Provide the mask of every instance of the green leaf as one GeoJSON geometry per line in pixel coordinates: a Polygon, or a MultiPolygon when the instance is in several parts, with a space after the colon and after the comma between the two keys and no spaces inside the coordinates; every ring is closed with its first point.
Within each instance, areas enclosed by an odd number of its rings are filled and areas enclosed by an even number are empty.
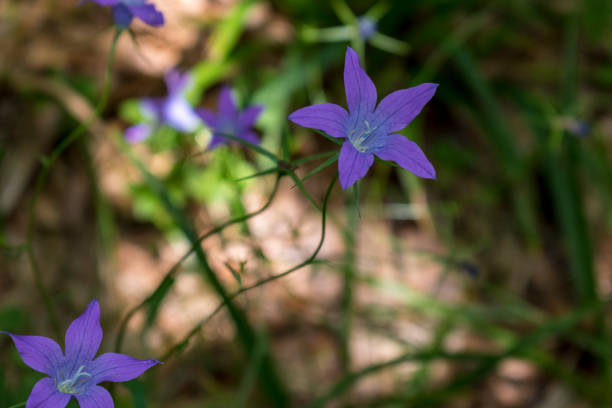
{"type": "Polygon", "coordinates": [[[390,6],[388,2],[386,1],[378,1],[374,3],[374,5],[364,14],[368,17],[372,19],[377,21],[381,19],[389,10],[390,6]]]}
{"type": "Polygon", "coordinates": [[[151,327],[154,322],[156,316],[160,306],[163,300],[175,282],[174,278],[170,276],[166,276],[164,279],[147,301],[148,305],[146,322],[144,327],[151,327]]]}
{"type": "Polygon", "coordinates": [[[377,48],[390,53],[398,55],[405,55],[409,53],[411,48],[409,44],[405,42],[391,37],[383,34],[379,32],[375,32],[368,40],[371,45],[377,48]]]}
{"type": "Polygon", "coordinates": [[[240,270],[236,271],[230,264],[226,262],[225,265],[230,271],[238,283],[241,288],[242,286],[242,275],[244,272],[244,267],[246,263],[247,262],[243,261],[240,264],[240,270]]]}
{"type": "Polygon", "coordinates": [[[238,182],[251,179],[256,178],[275,173],[282,171],[279,167],[274,167],[269,169],[268,169],[254,174],[236,179],[235,182],[238,182]]]}
{"type": "Polygon", "coordinates": [[[321,28],[307,27],[303,27],[301,31],[301,36],[304,41],[309,42],[344,42],[349,40],[355,36],[356,30],[354,26],[336,26],[338,27],[321,28]]]}
{"type": "Polygon", "coordinates": [[[318,153],[311,155],[292,161],[291,164],[298,166],[305,163],[327,157],[338,153],[337,149],[330,151],[318,153]]]}
{"type": "Polygon", "coordinates": [[[342,23],[346,25],[350,25],[354,24],[357,18],[350,8],[344,0],[332,0],[331,5],[338,18],[342,23]]]}
{"type": "Polygon", "coordinates": [[[127,387],[132,395],[133,405],[134,408],[146,408],[147,404],[146,403],[146,389],[142,381],[137,379],[129,381],[122,384],[127,387]]]}
{"type": "Polygon", "coordinates": [[[311,129],[314,131],[319,134],[323,136],[334,143],[339,145],[343,145],[344,142],[343,139],[333,137],[327,134],[326,133],[316,129],[311,129]]]}
{"type": "Polygon", "coordinates": [[[331,165],[337,161],[339,156],[339,152],[336,152],[333,156],[329,158],[314,169],[301,179],[302,183],[303,182],[310,178],[310,177],[331,165]]]}
{"type": "Polygon", "coordinates": [[[290,172],[289,175],[305,197],[318,211],[322,211],[321,210],[319,206],[305,188],[303,184],[294,172],[290,172]]]}

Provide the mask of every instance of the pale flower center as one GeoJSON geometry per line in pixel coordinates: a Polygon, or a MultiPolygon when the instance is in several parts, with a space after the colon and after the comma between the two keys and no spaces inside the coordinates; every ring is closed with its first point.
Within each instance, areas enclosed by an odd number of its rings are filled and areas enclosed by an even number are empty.
{"type": "Polygon", "coordinates": [[[82,392],[83,390],[78,388],[81,386],[87,381],[91,378],[91,374],[83,371],[85,367],[83,364],[76,372],[72,377],[65,379],[58,383],[57,384],[57,388],[60,392],[72,394],[77,394],[82,392]]]}
{"type": "Polygon", "coordinates": [[[348,137],[352,144],[355,149],[362,153],[367,152],[371,149],[372,146],[367,145],[367,142],[377,128],[376,126],[372,127],[371,126],[368,120],[363,121],[363,125],[355,128],[349,132],[348,137]]]}

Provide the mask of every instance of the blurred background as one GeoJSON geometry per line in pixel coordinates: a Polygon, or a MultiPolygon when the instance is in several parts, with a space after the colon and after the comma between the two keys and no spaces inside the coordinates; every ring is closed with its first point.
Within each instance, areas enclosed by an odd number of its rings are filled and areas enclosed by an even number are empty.
{"type": "MultiPolygon", "coordinates": [[[[117,407],[612,407],[612,309],[612,160],[612,3],[608,0],[533,0],[311,1],[154,0],[167,19],[165,27],[153,28],[136,21],[119,39],[108,104],[101,117],[51,165],[46,181],[36,188],[48,157],[75,128],[91,119],[102,88],[113,34],[111,11],[89,2],[77,8],[75,0],[1,0],[0,13],[0,330],[59,338],[94,296],[100,299],[105,336],[100,352],[120,350],[139,358],[161,358],[166,362],[135,381],[111,387],[117,407]],[[256,126],[265,148],[293,161],[298,178],[306,176],[330,155],[300,163],[300,159],[338,148],[316,132],[290,124],[286,116],[299,107],[327,101],[346,106],[342,76],[345,50],[350,43],[358,51],[381,96],[424,82],[440,83],[436,96],[402,133],[420,145],[437,170],[437,180],[422,180],[385,162],[376,162],[355,193],[334,187],[327,202],[325,240],[315,262],[234,298],[233,305],[248,317],[242,321],[225,308],[207,320],[221,300],[196,256],[177,263],[191,248],[183,229],[119,142],[126,127],[141,120],[137,98],[166,95],[163,76],[172,67],[190,71],[194,80],[187,97],[193,104],[214,109],[221,86],[231,84],[240,105],[260,104],[266,107],[256,126]]],[[[321,240],[322,215],[290,177],[273,170],[259,177],[240,179],[276,167],[274,162],[252,150],[233,146],[206,151],[206,132],[187,135],[162,127],[150,139],[129,149],[161,183],[183,217],[201,235],[231,219],[244,217],[202,241],[202,248],[218,280],[229,294],[307,261],[321,240]]],[[[23,402],[41,375],[24,365],[7,335],[0,339],[0,407],[23,402]]],[[[338,168],[334,163],[306,179],[302,186],[319,207],[338,168]]]]}

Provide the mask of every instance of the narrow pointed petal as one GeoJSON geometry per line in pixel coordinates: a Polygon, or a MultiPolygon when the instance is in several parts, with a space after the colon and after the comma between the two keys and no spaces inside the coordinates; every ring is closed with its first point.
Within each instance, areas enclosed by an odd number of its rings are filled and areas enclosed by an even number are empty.
{"type": "Polygon", "coordinates": [[[218,120],[216,113],[208,109],[202,108],[198,108],[197,110],[196,108],[196,113],[202,120],[205,124],[211,128],[215,128],[217,126],[218,120]]]}
{"type": "Polygon", "coordinates": [[[167,88],[169,94],[180,94],[188,85],[190,81],[190,75],[187,73],[182,73],[176,69],[171,69],[166,73],[164,77],[167,88]]]}
{"type": "Polygon", "coordinates": [[[165,22],[163,14],[155,8],[155,6],[151,4],[141,5],[129,6],[132,13],[141,20],[149,25],[156,27],[162,26],[165,22]]]}
{"type": "Polygon", "coordinates": [[[354,184],[359,179],[366,175],[374,160],[374,154],[362,153],[356,150],[351,143],[347,140],[343,145],[341,149],[338,161],[339,175],[340,183],[343,189],[346,189],[354,184]]]}
{"type": "Polygon", "coordinates": [[[144,117],[149,121],[159,121],[161,117],[163,109],[165,98],[143,98],[140,102],[141,111],[144,117]]]}
{"type": "Polygon", "coordinates": [[[129,8],[125,5],[121,3],[113,6],[112,10],[113,14],[114,21],[117,26],[121,28],[126,28],[130,25],[133,18],[133,14],[129,8]]]}
{"type": "Polygon", "coordinates": [[[68,403],[72,395],[58,391],[53,380],[49,377],[45,377],[37,382],[34,386],[30,394],[26,403],[26,408],[64,408],[68,403]]]}
{"type": "Polygon", "coordinates": [[[83,4],[87,2],[94,2],[102,6],[113,6],[119,3],[119,0],[80,0],[78,4],[79,5],[83,4]]]}
{"type": "Polygon", "coordinates": [[[243,139],[244,140],[256,145],[260,144],[260,140],[258,135],[253,131],[248,130],[240,133],[239,137],[243,139]]]}
{"type": "Polygon", "coordinates": [[[375,85],[367,74],[360,65],[358,54],[352,48],[347,47],[345,58],[344,79],[345,90],[348,108],[351,114],[356,113],[358,118],[365,114],[373,112],[375,108],[377,100],[377,93],[375,85]]]}
{"type": "Polygon", "coordinates": [[[237,113],[237,108],[234,100],[232,95],[231,88],[226,86],[221,89],[218,99],[218,108],[220,116],[227,117],[234,117],[237,113]]]}
{"type": "Polygon", "coordinates": [[[334,137],[341,138],[346,137],[346,124],[349,115],[345,109],[333,103],[323,103],[305,107],[297,110],[289,115],[288,119],[301,126],[314,129],[320,130],[334,137]]]}
{"type": "Polygon", "coordinates": [[[425,83],[411,88],[396,91],[388,95],[381,101],[376,109],[375,116],[377,117],[376,126],[384,126],[387,132],[392,133],[400,130],[407,126],[421,111],[425,105],[435,94],[438,84],[429,83],[425,83]]]}
{"type": "Polygon", "coordinates": [[[55,375],[55,368],[60,364],[63,357],[62,351],[59,345],[53,340],[46,337],[38,336],[24,336],[12,334],[7,332],[1,331],[3,333],[8,335],[12,338],[17,350],[25,364],[35,370],[51,376],[55,375]]]}
{"type": "Polygon", "coordinates": [[[393,134],[388,137],[387,143],[384,148],[375,154],[383,160],[387,160],[395,162],[403,168],[411,172],[419,177],[425,178],[436,179],[436,174],[435,169],[417,144],[401,135],[397,134],[393,134]]]}
{"type": "Polygon", "coordinates": [[[214,133],[208,146],[209,150],[213,149],[221,145],[226,144],[228,143],[228,139],[218,134],[214,133]]]}
{"type": "Polygon", "coordinates": [[[167,104],[165,105],[164,116],[165,122],[170,126],[181,132],[192,132],[197,129],[201,122],[193,107],[181,96],[177,96],[168,100],[167,104]]]}
{"type": "Polygon", "coordinates": [[[90,368],[90,372],[94,385],[105,381],[118,382],[122,382],[131,380],[141,375],[147,370],[160,362],[154,359],[144,360],[139,360],[127,355],[116,353],[106,353],[101,355],[92,362],[90,368]]]}
{"type": "Polygon", "coordinates": [[[240,113],[239,120],[239,125],[245,128],[248,128],[254,125],[257,119],[263,110],[263,106],[256,105],[254,106],[250,106],[246,108],[240,113]]]}
{"type": "Polygon", "coordinates": [[[74,366],[83,362],[93,359],[100,345],[103,333],[100,324],[100,306],[95,298],[80,316],[72,322],[67,331],[65,337],[65,350],[67,359],[73,361],[74,366]]]}
{"type": "Polygon", "coordinates": [[[114,404],[112,398],[110,394],[107,390],[100,386],[96,385],[88,388],[84,393],[75,395],[76,398],[81,408],[114,408],[114,404]]]}
{"type": "Polygon", "coordinates": [[[148,138],[152,132],[153,129],[151,125],[145,124],[139,124],[130,127],[125,130],[124,136],[127,142],[132,144],[140,142],[148,138]]]}

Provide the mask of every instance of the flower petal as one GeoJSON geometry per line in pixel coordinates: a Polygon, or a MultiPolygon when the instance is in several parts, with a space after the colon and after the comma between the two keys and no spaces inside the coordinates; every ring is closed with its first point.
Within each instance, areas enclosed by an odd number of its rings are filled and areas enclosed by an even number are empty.
{"type": "Polygon", "coordinates": [[[239,136],[242,139],[256,145],[260,144],[260,140],[258,135],[253,131],[249,130],[247,130],[240,133],[239,136]]]}
{"type": "Polygon", "coordinates": [[[418,145],[401,135],[397,134],[390,134],[384,148],[374,154],[383,160],[393,161],[405,169],[420,177],[434,179],[436,178],[436,173],[434,168],[418,145]]]}
{"type": "Polygon", "coordinates": [[[237,112],[237,108],[234,100],[232,95],[231,88],[226,86],[221,89],[219,94],[218,101],[218,110],[221,116],[227,117],[231,117],[236,116],[237,112]]]}
{"type": "Polygon", "coordinates": [[[114,404],[112,398],[110,394],[107,390],[100,386],[95,385],[88,388],[84,393],[75,395],[76,398],[79,403],[80,408],[113,408],[114,404]]]}
{"type": "Polygon", "coordinates": [[[151,125],[145,124],[140,124],[129,127],[125,131],[124,136],[127,142],[132,144],[137,143],[149,137],[153,129],[151,125]]]}
{"type": "Polygon", "coordinates": [[[80,0],[78,4],[79,5],[83,4],[87,2],[94,2],[102,6],[113,6],[119,3],[119,0],[80,0]]]}
{"type": "Polygon", "coordinates": [[[64,408],[68,403],[72,395],[58,391],[53,380],[49,377],[45,377],[37,382],[34,386],[30,394],[26,403],[26,408],[64,408]]]}
{"type": "Polygon", "coordinates": [[[297,110],[289,115],[288,119],[301,126],[314,129],[320,130],[334,137],[341,138],[346,137],[346,124],[349,115],[345,109],[333,103],[323,103],[305,107],[297,110]]]}
{"type": "Polygon", "coordinates": [[[10,336],[15,344],[17,350],[25,364],[35,370],[51,376],[55,374],[55,368],[60,364],[63,357],[62,351],[59,345],[53,340],[46,337],[38,336],[25,336],[12,334],[1,330],[0,332],[10,336]]]}
{"type": "Polygon", "coordinates": [[[338,161],[339,175],[340,183],[343,189],[346,189],[354,184],[359,179],[365,176],[372,164],[373,164],[374,158],[373,154],[366,153],[362,153],[356,150],[351,143],[347,140],[343,145],[341,149],[338,161]]]}
{"type": "Polygon", "coordinates": [[[243,128],[247,128],[252,127],[263,110],[263,106],[256,105],[250,106],[246,108],[240,113],[239,118],[239,125],[243,127],[243,128]]]}
{"type": "Polygon", "coordinates": [[[377,101],[377,93],[375,85],[360,65],[358,54],[352,48],[347,47],[345,58],[344,79],[345,90],[348,108],[351,114],[356,113],[359,118],[368,113],[373,112],[377,101]]]}
{"type": "Polygon", "coordinates": [[[80,316],[72,322],[67,331],[65,337],[65,350],[66,358],[73,362],[74,365],[89,361],[94,357],[100,345],[103,334],[100,324],[100,306],[95,298],[80,316]]]}
{"type": "Polygon", "coordinates": [[[140,100],[140,109],[142,114],[146,120],[151,121],[159,121],[162,114],[165,98],[144,98],[140,100]]]}
{"type": "Polygon", "coordinates": [[[130,25],[133,18],[133,14],[129,8],[125,5],[120,3],[113,6],[112,10],[115,23],[118,27],[122,28],[126,28],[130,25]]]}
{"type": "Polygon", "coordinates": [[[139,376],[153,366],[161,362],[153,359],[145,360],[139,360],[127,355],[116,353],[106,353],[101,355],[92,362],[89,369],[92,376],[92,380],[94,384],[106,381],[119,382],[129,381],[139,376]]]}
{"type": "Polygon", "coordinates": [[[201,118],[206,125],[214,129],[217,125],[218,121],[216,113],[208,109],[202,108],[197,108],[196,110],[196,114],[201,118]]]}
{"type": "Polygon", "coordinates": [[[390,133],[398,131],[407,126],[421,111],[425,105],[435,94],[438,84],[428,83],[424,83],[411,88],[396,91],[388,95],[381,101],[376,109],[375,116],[377,117],[376,126],[385,126],[386,131],[390,133]]]}
{"type": "Polygon", "coordinates": [[[218,134],[214,133],[209,144],[207,148],[210,150],[224,144],[228,144],[228,139],[218,134]]]}
{"type": "Polygon", "coordinates": [[[192,132],[197,129],[201,122],[193,107],[188,103],[186,99],[179,95],[169,98],[164,108],[164,120],[168,125],[181,132],[192,132]]]}
{"type": "Polygon", "coordinates": [[[171,69],[165,74],[164,78],[169,94],[180,94],[188,85],[191,79],[191,78],[188,72],[182,73],[176,69],[171,69]]]}
{"type": "Polygon", "coordinates": [[[156,27],[162,26],[165,23],[164,16],[161,12],[156,9],[154,5],[150,4],[146,4],[142,5],[135,5],[129,6],[132,13],[141,20],[149,25],[156,27]]]}

